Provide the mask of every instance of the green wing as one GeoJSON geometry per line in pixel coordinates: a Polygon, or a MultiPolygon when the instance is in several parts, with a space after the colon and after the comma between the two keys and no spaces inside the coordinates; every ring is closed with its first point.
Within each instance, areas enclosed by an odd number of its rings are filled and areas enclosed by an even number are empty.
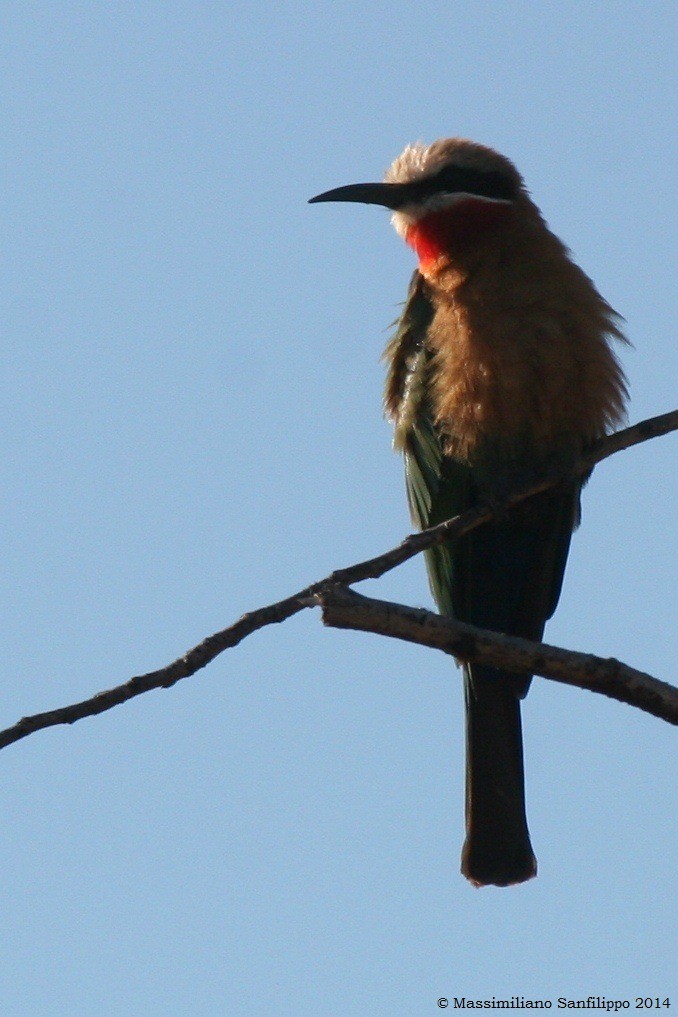
{"type": "MultiPolygon", "coordinates": [[[[421,530],[464,511],[471,503],[471,471],[469,466],[445,456],[433,423],[428,393],[432,357],[426,346],[426,336],[434,315],[434,309],[424,277],[414,272],[404,309],[384,355],[390,364],[386,387],[385,407],[395,426],[394,447],[404,453],[408,503],[414,524],[421,530]]],[[[455,580],[452,547],[447,544],[434,547],[425,552],[428,575],[433,597],[441,612],[452,614],[455,580]]]]}

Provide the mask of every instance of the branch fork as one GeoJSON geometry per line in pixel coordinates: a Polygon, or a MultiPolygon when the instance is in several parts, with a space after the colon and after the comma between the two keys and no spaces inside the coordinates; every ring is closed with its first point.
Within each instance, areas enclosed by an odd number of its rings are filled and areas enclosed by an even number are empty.
{"type": "Polygon", "coordinates": [[[204,668],[223,651],[235,646],[256,630],[283,621],[306,608],[320,606],[324,624],[334,627],[360,630],[410,641],[454,655],[459,660],[477,661],[510,670],[532,673],[574,686],[605,694],[674,724],[678,724],[678,689],[616,660],[602,658],[484,630],[426,611],[362,596],[349,587],[367,578],[375,579],[432,546],[465,533],[491,520],[496,512],[505,512],[527,499],[572,477],[588,475],[599,462],[622,450],[678,429],[678,410],[645,420],[595,442],[567,477],[547,479],[523,491],[511,495],[499,506],[476,508],[426,530],[408,535],[398,546],[371,559],[334,571],[331,575],[282,600],[247,613],[231,625],[211,635],[166,667],[131,679],[80,702],[23,718],[0,733],[1,749],[37,731],[99,714],[153,689],[168,688],[204,668]]]}

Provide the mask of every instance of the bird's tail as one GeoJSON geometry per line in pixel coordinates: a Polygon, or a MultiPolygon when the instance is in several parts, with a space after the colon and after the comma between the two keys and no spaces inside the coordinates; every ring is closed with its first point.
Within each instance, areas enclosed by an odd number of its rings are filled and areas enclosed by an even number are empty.
{"type": "Polygon", "coordinates": [[[505,886],[524,882],[537,874],[537,862],[532,850],[526,818],[520,702],[515,683],[516,676],[485,667],[474,666],[465,669],[465,687],[467,720],[466,837],[462,852],[461,872],[476,886],[491,885],[505,886]]]}

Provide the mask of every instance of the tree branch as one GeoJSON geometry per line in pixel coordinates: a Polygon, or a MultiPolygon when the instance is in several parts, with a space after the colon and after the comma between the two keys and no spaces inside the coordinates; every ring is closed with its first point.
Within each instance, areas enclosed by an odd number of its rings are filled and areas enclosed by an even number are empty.
{"type": "Polygon", "coordinates": [[[441,650],[463,661],[471,661],[517,672],[538,674],[565,684],[598,692],[643,710],[672,724],[678,724],[678,688],[628,666],[613,658],[607,659],[489,631],[425,610],[369,598],[343,587],[323,589],[316,597],[322,608],[323,623],[331,627],[375,633],[441,650]]]}
{"type": "Polygon", "coordinates": [[[563,476],[551,477],[512,495],[496,506],[480,506],[425,530],[413,533],[406,537],[399,546],[376,557],[350,567],[333,572],[328,580],[338,584],[347,586],[363,580],[379,578],[384,574],[430,547],[443,542],[451,537],[458,537],[491,520],[498,511],[505,512],[533,496],[576,477],[588,475],[598,463],[616,453],[656,437],[662,436],[678,429],[678,409],[668,413],[651,418],[596,441],[580,459],[571,472],[563,476]]]}
{"type": "MultiPolygon", "coordinates": [[[[23,718],[12,726],[0,732],[1,749],[39,730],[97,715],[153,689],[167,688],[199,671],[225,650],[235,646],[253,632],[268,625],[281,622],[306,608],[316,606],[323,595],[368,578],[377,578],[431,546],[461,535],[492,519],[497,511],[504,512],[523,501],[568,479],[589,473],[598,462],[619,451],[678,429],[678,410],[649,419],[600,440],[591,447],[567,477],[553,477],[509,497],[498,506],[473,509],[427,530],[409,535],[400,545],[376,557],[334,572],[329,576],[280,601],[247,613],[232,625],[210,636],[166,667],[130,679],[126,682],[77,703],[23,718]]],[[[530,665],[528,669],[541,673],[530,665]]]]}

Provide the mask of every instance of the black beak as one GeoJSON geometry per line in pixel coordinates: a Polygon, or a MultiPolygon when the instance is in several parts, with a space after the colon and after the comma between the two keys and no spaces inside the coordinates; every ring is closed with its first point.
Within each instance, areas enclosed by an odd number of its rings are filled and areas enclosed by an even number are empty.
{"type": "Polygon", "coordinates": [[[409,184],[387,183],[359,183],[336,188],[322,193],[309,199],[309,203],[332,202],[353,202],[380,205],[395,211],[412,200],[409,184]]]}

